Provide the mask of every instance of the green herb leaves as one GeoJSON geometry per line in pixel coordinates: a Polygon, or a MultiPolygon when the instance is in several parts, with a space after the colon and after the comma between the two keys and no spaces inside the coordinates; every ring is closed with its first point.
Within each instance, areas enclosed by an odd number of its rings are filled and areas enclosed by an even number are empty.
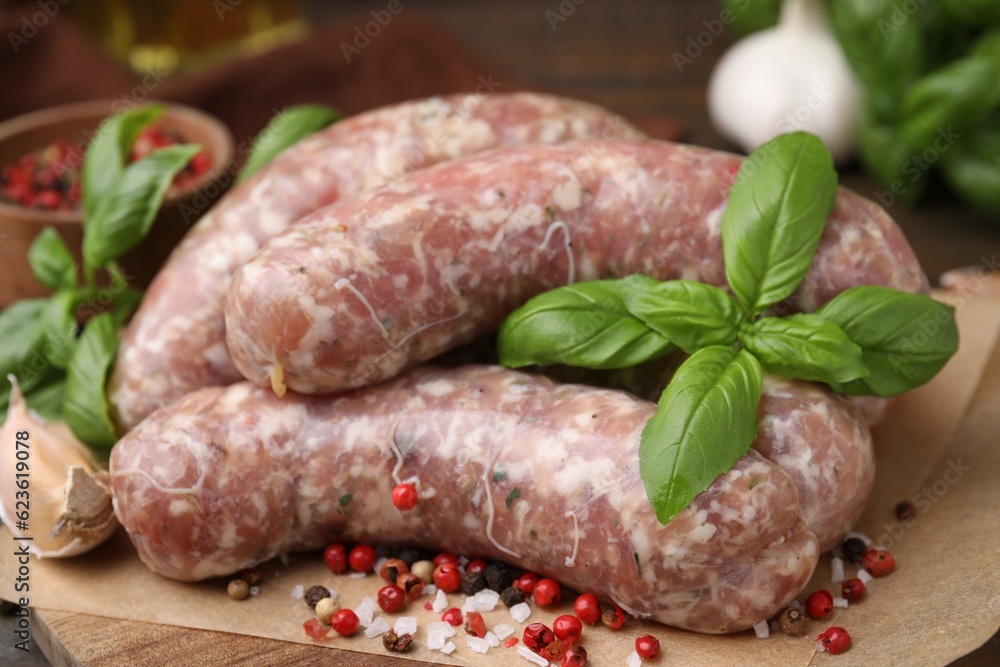
{"type": "Polygon", "coordinates": [[[103,313],[93,318],[87,325],[69,362],[63,404],[63,417],[74,432],[82,441],[92,446],[110,448],[117,440],[115,428],[110,417],[108,404],[104,392],[109,370],[117,349],[117,329],[110,313],[103,313]]]}
{"type": "Polygon", "coordinates": [[[798,314],[783,318],[765,316],[770,307],[792,295],[807,272],[836,197],[837,183],[829,154],[817,138],[800,132],[778,137],[755,151],[742,167],[730,193],[721,227],[726,274],[735,297],[714,286],[680,280],[661,282],[642,276],[575,284],[543,293],[512,314],[502,326],[498,343],[501,363],[511,366],[558,363],[597,368],[617,368],[636,365],[680,348],[689,355],[661,396],[657,410],[642,433],[640,444],[640,473],[658,519],[665,524],[747,452],[755,438],[763,372],[826,383],[845,393],[895,395],[930,380],[958,347],[952,309],[928,298],[879,287],[861,287],[847,290],[815,314],[798,314]]]}
{"type": "Polygon", "coordinates": [[[831,156],[817,137],[802,132],[780,136],[764,145],[742,164],[731,192],[722,222],[722,235],[727,279],[734,293],[751,317],[756,317],[768,307],[790,296],[805,275],[819,242],[827,218],[835,203],[837,178],[831,156]]]}
{"type": "Polygon", "coordinates": [[[864,364],[871,374],[853,381],[842,380],[830,384],[841,393],[883,396],[894,396],[925,383],[938,373],[958,348],[958,333],[952,307],[923,296],[910,294],[882,287],[867,286],[848,289],[821,308],[816,314],[840,327],[861,350],[864,364]]]}
{"type": "Polygon", "coordinates": [[[322,105],[300,105],[288,108],[277,114],[260,134],[254,144],[249,157],[237,181],[242,182],[283,151],[304,138],[328,126],[341,118],[340,112],[322,105]]]}
{"type": "Polygon", "coordinates": [[[34,240],[29,249],[28,260],[34,276],[44,286],[54,291],[75,286],[77,282],[77,265],[70,251],[56,230],[47,226],[34,240]]]}
{"type": "Polygon", "coordinates": [[[762,371],[759,362],[745,350],[738,351],[731,347],[711,346],[698,351],[683,363],[660,398],[658,410],[643,430],[640,448],[640,468],[648,497],[661,523],[666,523],[687,506],[695,496],[702,492],[722,473],[729,470],[747,451],[757,432],[757,407],[762,393],[762,371]]]}
{"type": "Polygon", "coordinates": [[[507,319],[501,330],[499,340],[499,355],[502,363],[510,367],[557,363],[596,369],[626,368],[660,356],[674,349],[669,340],[650,328],[626,307],[625,299],[629,293],[644,291],[658,282],[638,274],[625,279],[579,283],[543,293],[531,300],[507,319]]]}

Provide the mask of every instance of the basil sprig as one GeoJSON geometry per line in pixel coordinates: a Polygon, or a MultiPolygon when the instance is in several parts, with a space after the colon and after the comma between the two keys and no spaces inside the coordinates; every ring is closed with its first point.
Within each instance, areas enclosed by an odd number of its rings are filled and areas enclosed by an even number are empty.
{"type": "Polygon", "coordinates": [[[881,287],[850,288],[814,314],[797,314],[782,318],[768,315],[768,309],[791,296],[805,277],[836,198],[837,181],[831,157],[817,137],[802,132],[782,135],[760,147],[743,163],[731,190],[721,225],[726,274],[732,294],[713,286],[684,280],[658,281],[646,276],[578,283],[541,294],[513,313],[502,326],[498,344],[501,363],[509,366],[560,363],[591,368],[617,368],[646,362],[678,348],[691,355],[672,377],[640,439],[640,473],[658,520],[666,524],[748,451],[756,435],[763,372],[825,383],[844,393],[894,396],[930,380],[958,348],[953,308],[928,298],[881,287]]]}
{"type": "MultiPolygon", "coordinates": [[[[81,268],[55,228],[45,228],[34,240],[27,256],[35,279],[55,293],[48,299],[23,300],[0,312],[0,411],[9,405],[8,373],[15,375],[30,407],[47,419],[64,419],[83,442],[100,449],[112,446],[117,435],[104,388],[117,350],[118,332],[139,304],[143,292],[131,286],[116,259],[144,240],[175,177],[199,150],[197,145],[176,145],[158,149],[136,162],[127,162],[134,142],[143,129],[164,114],[162,105],[150,105],[111,117],[102,124],[86,152],[82,168],[84,223],[81,268]],[[104,271],[112,278],[107,288],[96,284],[96,272],[104,271]],[[81,330],[77,319],[89,320],[81,330]]],[[[252,149],[245,175],[300,139],[340,117],[338,113],[322,106],[292,107],[272,121],[252,149]]]]}
{"type": "Polygon", "coordinates": [[[321,130],[340,119],[342,115],[339,111],[322,105],[300,105],[287,108],[275,115],[264,130],[258,135],[245,165],[236,183],[244,181],[279,154],[299,141],[321,130]]]}

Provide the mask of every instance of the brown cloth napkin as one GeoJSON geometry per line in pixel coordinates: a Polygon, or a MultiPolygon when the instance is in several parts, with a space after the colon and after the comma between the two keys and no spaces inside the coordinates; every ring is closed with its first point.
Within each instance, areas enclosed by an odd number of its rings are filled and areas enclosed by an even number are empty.
{"type": "MultiPolygon", "coordinates": [[[[38,3],[13,3],[0,0],[0,33],[13,43],[0,51],[0,120],[56,104],[92,99],[113,99],[121,101],[156,99],[184,103],[213,114],[229,126],[238,145],[258,133],[277,110],[295,103],[325,103],[349,114],[407,99],[458,92],[507,92],[538,88],[503,75],[430,21],[413,14],[396,16],[360,49],[356,29],[372,19],[364,14],[355,20],[319,26],[305,39],[250,58],[243,58],[174,78],[138,77],[108,57],[79,30],[65,11],[40,21],[38,3]],[[342,42],[352,46],[349,63],[342,50],[342,42]]],[[[675,140],[680,134],[680,124],[666,117],[631,119],[652,136],[675,140]]]]}

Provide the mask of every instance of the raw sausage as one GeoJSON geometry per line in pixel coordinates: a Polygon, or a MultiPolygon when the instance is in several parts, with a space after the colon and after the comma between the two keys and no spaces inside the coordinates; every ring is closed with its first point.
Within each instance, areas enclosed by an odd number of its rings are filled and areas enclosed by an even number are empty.
{"type": "Polygon", "coordinates": [[[484,365],[446,370],[423,368],[388,383],[337,397],[275,396],[270,390],[246,383],[200,390],[153,414],[117,444],[110,458],[115,510],[148,567],[165,576],[186,581],[228,574],[284,552],[321,547],[335,540],[414,545],[459,551],[507,561],[553,577],[574,589],[591,591],[641,617],[705,633],[737,632],[775,614],[805,586],[819,557],[817,540],[800,519],[797,487],[785,472],[752,450],[665,527],[658,524],[638,473],[638,437],[656,405],[622,392],[555,383],[545,378],[484,365]],[[400,513],[390,502],[395,482],[412,478],[422,496],[414,510],[400,513]]]}
{"type": "MultiPolygon", "coordinates": [[[[659,279],[682,278],[725,286],[719,226],[727,195],[741,158],[702,148],[649,140],[508,148],[439,165],[337,203],[311,215],[270,242],[234,275],[227,302],[227,343],[238,368],[252,382],[309,393],[329,392],[385,380],[443,351],[497,328],[508,313],[539,292],[574,281],[643,273],[659,279]]],[[[913,292],[927,292],[927,281],[901,232],[880,206],[842,189],[809,272],[788,306],[808,312],[854,285],[883,285],[913,292]]]]}
{"type": "Polygon", "coordinates": [[[348,194],[386,183],[402,174],[455,157],[507,145],[560,142],[580,138],[625,139],[643,136],[618,116],[593,105],[558,97],[529,93],[489,95],[460,95],[409,102],[348,118],[296,145],[231,193],[193,228],[155,279],[123,339],[110,385],[110,398],[120,427],[127,431],[149,413],[192,390],[206,386],[228,384],[241,379],[225,346],[223,304],[231,276],[238,266],[251,258],[266,240],[289,226],[296,219],[348,194]]]}

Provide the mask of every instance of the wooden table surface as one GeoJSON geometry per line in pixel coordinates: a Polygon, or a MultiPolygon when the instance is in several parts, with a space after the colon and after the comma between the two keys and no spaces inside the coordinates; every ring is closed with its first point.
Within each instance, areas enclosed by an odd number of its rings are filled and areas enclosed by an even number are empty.
{"type": "MultiPolygon", "coordinates": [[[[431,16],[494,64],[496,79],[502,83],[505,75],[557,92],[576,93],[630,116],[670,116],[680,119],[688,129],[686,140],[709,147],[732,149],[712,128],[706,113],[705,88],[712,67],[733,39],[728,33],[713,39],[700,56],[679,72],[671,54],[685,48],[688,39],[705,29],[703,23],[718,18],[719,6],[711,1],[690,2],[681,0],[564,0],[560,5],[576,9],[553,27],[545,12],[559,12],[560,0],[495,0],[471,2],[423,0],[419,3],[402,2],[405,10],[431,16]]],[[[293,665],[336,664],[351,667],[398,667],[415,664],[392,658],[344,652],[318,652],[306,646],[242,637],[223,642],[236,636],[41,611],[35,616],[35,637],[55,664],[88,666],[147,664],[152,656],[161,655],[174,666],[178,655],[194,656],[190,665],[293,665]]],[[[1000,223],[970,209],[937,190],[914,210],[897,203],[887,209],[900,222],[932,281],[949,268],[995,262],[1000,246],[1000,223]]],[[[324,3],[313,0],[308,8],[315,21],[353,18],[365,23],[368,10],[384,8],[385,3],[348,0],[324,3]]],[[[1000,664],[1000,638],[998,634],[980,649],[953,664],[963,667],[975,667],[1000,664]]],[[[841,175],[843,183],[870,198],[879,188],[856,167],[841,175]]]]}

